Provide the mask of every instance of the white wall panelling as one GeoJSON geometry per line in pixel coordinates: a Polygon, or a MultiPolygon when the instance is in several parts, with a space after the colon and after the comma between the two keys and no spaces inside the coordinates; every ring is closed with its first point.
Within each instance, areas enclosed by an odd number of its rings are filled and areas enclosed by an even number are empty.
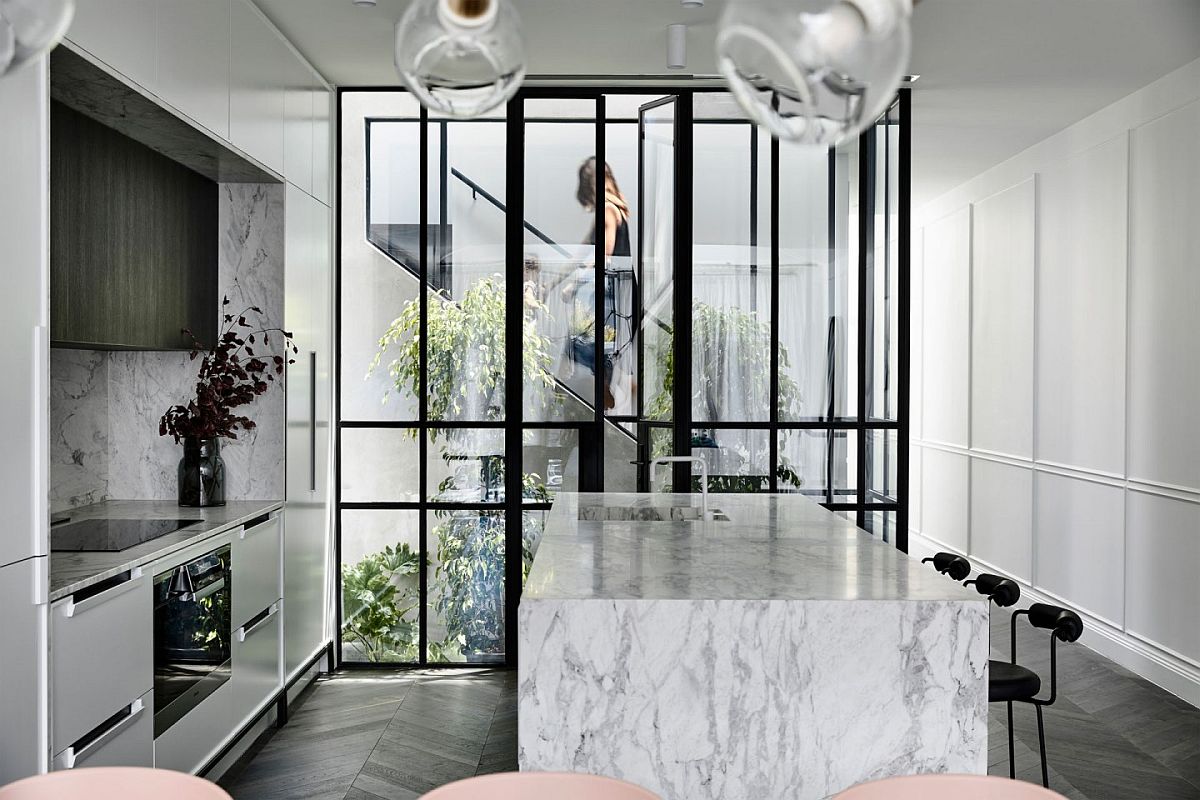
{"type": "Polygon", "coordinates": [[[1200,424],[1196,419],[1197,399],[1200,395],[1200,226],[1196,223],[1200,213],[1200,139],[1200,100],[1134,129],[1131,135],[1130,162],[1129,393],[1129,474],[1132,478],[1200,491],[1200,424]]]}
{"type": "Polygon", "coordinates": [[[914,394],[914,433],[912,538],[914,550],[953,549],[1025,583],[1027,599],[1071,605],[1085,616],[1087,645],[1200,706],[1200,631],[1190,610],[1200,605],[1200,425],[1193,424],[1200,391],[1200,274],[1195,255],[1200,249],[1200,161],[1196,157],[1200,119],[1200,63],[1199,59],[1019,154],[919,209],[914,239],[913,368],[922,385],[914,394]],[[961,261],[964,236],[969,246],[971,312],[959,308],[962,285],[952,265],[961,261]],[[969,532],[959,533],[964,473],[970,480],[969,532]],[[967,335],[970,358],[956,353],[946,337],[967,335]],[[964,419],[970,423],[969,442],[955,439],[964,419]],[[966,401],[958,383],[968,381],[966,401]]]}
{"type": "MultiPolygon", "coordinates": [[[[230,0],[159,0],[157,16],[158,83],[156,91],[163,99],[207,129],[227,140],[229,135],[230,0]]],[[[137,43],[138,49],[147,49],[145,43],[137,43]]]]}
{"type": "Polygon", "coordinates": [[[922,313],[924,323],[922,370],[922,430],[925,440],[964,447],[968,445],[968,419],[970,304],[970,208],[963,208],[927,226],[924,233],[922,313]]]}
{"type": "Polygon", "coordinates": [[[1200,583],[1197,579],[1197,571],[1200,566],[1200,501],[1192,502],[1131,490],[1128,494],[1128,527],[1126,573],[1126,622],[1129,631],[1180,654],[1200,667],[1200,628],[1194,612],[1200,607],[1200,583]]]}
{"type": "Polygon", "coordinates": [[[1069,598],[1093,614],[1120,626],[1124,616],[1124,492],[1120,487],[1040,472],[1035,477],[1037,500],[1035,518],[1035,584],[1062,598],[1069,598]]]}
{"type": "Polygon", "coordinates": [[[1032,577],[1033,472],[1029,469],[984,458],[972,458],[971,467],[970,540],[970,553],[1028,584],[1032,577]]]}
{"type": "Polygon", "coordinates": [[[966,455],[935,448],[925,448],[922,458],[922,530],[926,536],[962,552],[968,551],[969,509],[969,461],[966,455]]]}
{"type": "Polygon", "coordinates": [[[974,204],[972,218],[971,388],[970,393],[971,447],[1018,457],[1033,458],[1033,402],[1035,178],[1031,178],[974,204]]]}
{"type": "MultiPolygon", "coordinates": [[[[84,0],[76,4],[75,15],[67,37],[71,41],[145,89],[152,92],[157,90],[157,49],[154,45],[157,34],[157,20],[160,4],[157,0],[84,0]]],[[[172,0],[171,6],[179,4],[172,0]]]]}
{"type": "Polygon", "coordinates": [[[1036,459],[1120,476],[1124,471],[1127,166],[1128,138],[1124,133],[1046,169],[1039,181],[1038,303],[1036,459]]]}

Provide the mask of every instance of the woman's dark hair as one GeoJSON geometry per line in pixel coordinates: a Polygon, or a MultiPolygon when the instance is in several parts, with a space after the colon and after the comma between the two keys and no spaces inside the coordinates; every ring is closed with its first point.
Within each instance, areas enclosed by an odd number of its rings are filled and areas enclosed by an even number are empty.
{"type": "MultiPolygon", "coordinates": [[[[585,160],[579,168],[579,179],[576,196],[580,204],[586,208],[595,208],[597,190],[596,177],[596,158],[592,156],[585,160]]],[[[611,184],[618,198],[624,203],[624,197],[619,188],[609,164],[604,165],[606,185],[611,184]]]]}

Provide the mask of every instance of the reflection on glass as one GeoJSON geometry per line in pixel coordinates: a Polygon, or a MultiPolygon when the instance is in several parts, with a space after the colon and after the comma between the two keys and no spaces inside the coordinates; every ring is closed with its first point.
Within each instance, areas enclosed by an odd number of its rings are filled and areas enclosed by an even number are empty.
{"type": "MultiPolygon", "coordinates": [[[[692,444],[692,455],[703,459],[708,470],[710,492],[765,492],[770,490],[770,432],[765,430],[721,429],[698,429],[693,431],[692,444]]],[[[699,491],[701,477],[694,466],[693,471],[693,490],[699,491]]]]}
{"type": "Polygon", "coordinates": [[[428,432],[427,463],[428,500],[442,503],[499,503],[505,500],[505,447],[503,428],[430,428],[428,432]]]}
{"type": "Polygon", "coordinates": [[[504,657],[504,623],[505,525],[503,511],[435,510],[428,515],[430,562],[427,575],[429,594],[427,646],[427,660],[432,663],[469,662],[476,663],[500,663],[504,657]]]}
{"type": "Polygon", "coordinates": [[[342,658],[350,663],[414,663],[418,661],[419,633],[419,511],[346,510],[341,512],[342,658]]]}
{"type": "Polygon", "coordinates": [[[412,468],[419,458],[419,445],[416,429],[372,429],[346,428],[340,432],[341,464],[341,498],[343,502],[414,502],[420,499],[419,471],[412,468]]]}
{"type": "Polygon", "coordinates": [[[873,430],[868,432],[867,451],[868,485],[871,491],[867,502],[895,502],[897,498],[897,442],[898,432],[894,430],[873,430]]]}
{"type": "Polygon", "coordinates": [[[857,432],[848,430],[784,430],[779,430],[779,454],[781,469],[778,491],[806,494],[819,502],[856,502],[857,464],[857,432]]]}
{"type": "Polygon", "coordinates": [[[551,501],[559,491],[573,492],[578,490],[579,458],[579,431],[575,429],[528,429],[523,432],[524,497],[525,503],[539,503],[551,501]]]}
{"type": "MultiPolygon", "coordinates": [[[[672,404],[674,269],[674,194],[675,190],[674,151],[675,103],[669,102],[644,110],[642,122],[642,219],[640,235],[643,351],[644,418],[657,421],[669,421],[674,417],[672,404]]],[[[655,435],[654,456],[668,455],[669,449],[659,450],[664,437],[655,435]]]]}

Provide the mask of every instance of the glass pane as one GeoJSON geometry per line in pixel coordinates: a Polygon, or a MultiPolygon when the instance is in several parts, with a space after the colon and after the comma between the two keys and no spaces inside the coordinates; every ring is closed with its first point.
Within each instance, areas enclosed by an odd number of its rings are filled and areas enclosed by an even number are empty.
{"type": "Polygon", "coordinates": [[[870,493],[866,502],[894,502],[898,499],[897,490],[897,454],[898,430],[870,430],[867,436],[867,470],[870,493]]]}
{"type": "Polygon", "coordinates": [[[504,656],[504,628],[505,525],[503,512],[460,511],[438,510],[428,514],[430,563],[428,568],[427,657],[430,663],[464,662],[483,663],[502,663],[504,656]]]}
{"type": "Polygon", "coordinates": [[[596,357],[595,247],[592,239],[595,215],[588,191],[582,189],[581,169],[595,154],[595,102],[539,99],[525,101],[526,119],[547,120],[525,123],[525,229],[523,245],[525,268],[525,316],[524,339],[525,372],[524,405],[526,420],[586,420],[594,417],[596,357]]]}
{"type": "Polygon", "coordinates": [[[821,430],[785,430],[779,431],[780,478],[778,484],[780,492],[796,492],[811,496],[821,502],[857,502],[857,432],[848,430],[825,431],[821,430]]]}
{"type": "Polygon", "coordinates": [[[341,498],[343,502],[414,502],[420,499],[419,471],[415,466],[419,460],[419,443],[416,429],[368,429],[348,428],[341,431],[341,498]]]}
{"type": "Polygon", "coordinates": [[[446,503],[502,503],[505,497],[504,478],[505,431],[501,428],[433,428],[428,431],[429,441],[427,452],[427,489],[430,501],[446,503]]]}
{"type": "MultiPolygon", "coordinates": [[[[637,320],[635,308],[637,248],[639,152],[638,127],[635,116],[624,122],[605,124],[605,157],[610,176],[606,183],[606,254],[604,280],[605,302],[605,413],[612,416],[633,417],[638,413],[638,363],[637,320]]],[[[610,99],[609,95],[606,99],[606,113],[611,120],[610,99]]],[[[644,102],[654,98],[633,98],[644,102]]]]}
{"type": "MultiPolygon", "coordinates": [[[[708,469],[710,492],[764,492],[770,490],[770,432],[763,430],[698,429],[693,431],[692,455],[702,457],[708,469]]],[[[698,466],[693,466],[693,486],[698,492],[701,478],[698,466]]]]}
{"type": "Polygon", "coordinates": [[[346,510],[341,513],[342,658],[350,663],[414,663],[418,661],[419,631],[419,511],[346,510]]]}
{"type": "Polygon", "coordinates": [[[636,436],[636,426],[608,423],[605,427],[604,462],[604,490],[611,492],[637,492],[638,467],[633,462],[638,461],[638,452],[636,436]]]}
{"type": "Polygon", "coordinates": [[[549,503],[559,491],[576,492],[578,488],[580,434],[577,429],[526,429],[523,435],[523,467],[525,475],[525,503],[549,503]]]}
{"type": "Polygon", "coordinates": [[[641,211],[640,239],[643,343],[643,417],[650,420],[669,421],[673,418],[673,405],[671,395],[673,363],[674,287],[674,140],[675,102],[668,102],[646,110],[643,115],[641,211]]]}
{"type": "MultiPolygon", "coordinates": [[[[365,115],[378,112],[361,94],[346,98],[342,160],[341,340],[340,344],[341,412],[343,420],[408,420],[418,418],[416,393],[403,371],[391,372],[389,364],[412,344],[412,330],[395,330],[396,339],[381,363],[376,361],[381,337],[417,296],[419,283],[420,177],[419,123],[415,121],[365,122],[365,115]]],[[[396,115],[417,117],[420,108],[412,98],[387,96],[378,100],[396,115]]]]}
{"type": "MultiPolygon", "coordinates": [[[[673,431],[669,428],[655,427],[649,429],[649,434],[651,457],[656,458],[672,455],[673,451],[673,431]]],[[[658,492],[672,492],[672,467],[661,465],[652,469],[649,474],[651,491],[658,492]]]]}
{"type": "Polygon", "coordinates": [[[758,215],[769,211],[770,185],[760,183],[759,158],[769,159],[771,151],[759,152],[761,139],[754,124],[741,121],[697,122],[693,129],[693,255],[692,416],[695,421],[767,421],[770,417],[770,330],[771,242],[758,242],[758,215]]]}
{"type": "Polygon", "coordinates": [[[871,133],[875,148],[873,198],[874,236],[869,317],[869,400],[868,415],[873,418],[895,420],[898,412],[898,360],[899,199],[899,125],[895,123],[898,106],[894,106],[888,116],[875,125],[871,133]]]}
{"type": "Polygon", "coordinates": [[[885,542],[896,542],[896,530],[897,516],[895,511],[868,511],[865,520],[865,530],[885,542]]]}
{"type": "Polygon", "coordinates": [[[523,543],[522,572],[522,583],[523,587],[531,569],[536,552],[545,528],[545,521],[550,512],[544,511],[524,511],[522,527],[523,543]]]}

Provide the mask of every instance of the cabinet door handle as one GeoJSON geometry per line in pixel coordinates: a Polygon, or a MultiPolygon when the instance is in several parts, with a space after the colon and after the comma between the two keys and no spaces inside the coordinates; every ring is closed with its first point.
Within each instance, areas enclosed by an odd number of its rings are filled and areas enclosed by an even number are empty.
{"type": "Polygon", "coordinates": [[[72,769],[117,736],[124,730],[132,725],[143,712],[145,707],[143,702],[140,698],[129,705],[129,713],[109,728],[77,750],[74,745],[68,748],[62,756],[63,766],[67,769],[72,769]]]}
{"type": "Polygon", "coordinates": [[[310,475],[310,491],[316,491],[317,486],[316,471],[316,444],[317,436],[316,431],[317,419],[316,407],[317,383],[316,371],[317,365],[317,355],[316,351],[310,351],[310,475]]]}
{"type": "Polygon", "coordinates": [[[73,599],[68,602],[65,609],[65,616],[69,618],[76,616],[101,605],[139,586],[143,575],[143,570],[140,566],[132,570],[129,579],[118,585],[99,593],[86,598],[77,602],[73,599]]]}
{"type": "Polygon", "coordinates": [[[278,512],[272,512],[269,514],[258,518],[249,522],[239,530],[238,537],[240,540],[244,540],[253,534],[269,527],[269,523],[278,517],[278,512]]]}
{"type": "Polygon", "coordinates": [[[243,626],[236,631],[237,639],[239,643],[244,641],[257,630],[267,623],[279,610],[279,603],[273,603],[262,616],[247,626],[243,626]]]}

